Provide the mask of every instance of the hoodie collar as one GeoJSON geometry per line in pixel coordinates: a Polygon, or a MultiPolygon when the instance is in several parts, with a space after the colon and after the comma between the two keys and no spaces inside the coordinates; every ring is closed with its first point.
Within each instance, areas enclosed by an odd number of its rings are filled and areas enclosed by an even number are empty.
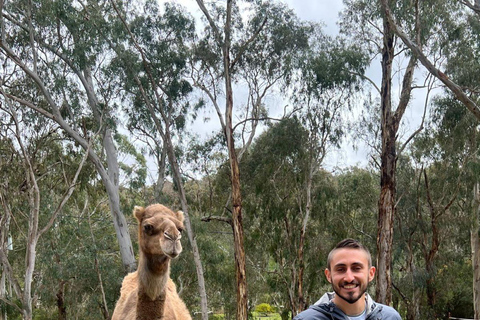
{"type": "MultiPolygon", "coordinates": [[[[315,306],[326,305],[333,306],[337,307],[336,306],[333,301],[332,301],[335,296],[335,292],[327,292],[316,302],[314,304],[315,306]]],[[[377,306],[373,299],[371,297],[368,293],[365,293],[366,299],[366,314],[367,316],[374,311],[377,306]]]]}

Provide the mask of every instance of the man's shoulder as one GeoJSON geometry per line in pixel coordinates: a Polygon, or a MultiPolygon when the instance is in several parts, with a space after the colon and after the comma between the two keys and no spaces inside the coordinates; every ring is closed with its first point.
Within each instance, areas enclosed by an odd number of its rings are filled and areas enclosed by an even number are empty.
{"type": "Polygon", "coordinates": [[[330,318],[324,313],[322,309],[315,305],[312,305],[306,310],[298,314],[293,320],[330,320],[330,318]]]}
{"type": "Polygon", "coordinates": [[[389,306],[377,303],[377,306],[381,307],[381,309],[380,313],[382,317],[380,318],[383,320],[402,320],[402,319],[398,312],[393,308],[389,306]]]}

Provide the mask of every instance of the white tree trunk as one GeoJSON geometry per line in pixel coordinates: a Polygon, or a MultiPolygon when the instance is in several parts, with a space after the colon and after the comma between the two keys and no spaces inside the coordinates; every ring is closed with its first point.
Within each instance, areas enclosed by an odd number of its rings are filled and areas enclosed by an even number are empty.
{"type": "MultiPolygon", "coordinates": [[[[113,138],[113,134],[110,128],[106,127],[103,131],[103,149],[104,147],[107,163],[107,174],[100,172],[106,169],[102,166],[95,165],[101,176],[109,198],[109,205],[113,221],[123,265],[128,272],[133,272],[136,268],[136,264],[135,257],[126,219],[120,208],[119,185],[119,173],[118,155],[113,138]]],[[[83,71],[83,78],[81,74],[77,74],[82,81],[88,97],[88,103],[99,126],[107,126],[103,120],[103,116],[98,110],[99,103],[95,92],[91,70],[87,68],[83,71]]]]}
{"type": "Polygon", "coordinates": [[[116,233],[123,264],[128,272],[133,272],[136,268],[136,264],[135,257],[126,219],[120,208],[119,187],[119,168],[116,149],[113,140],[111,130],[107,129],[105,132],[103,142],[107,160],[108,168],[108,178],[110,183],[104,183],[106,188],[109,199],[109,204],[116,233]]]}

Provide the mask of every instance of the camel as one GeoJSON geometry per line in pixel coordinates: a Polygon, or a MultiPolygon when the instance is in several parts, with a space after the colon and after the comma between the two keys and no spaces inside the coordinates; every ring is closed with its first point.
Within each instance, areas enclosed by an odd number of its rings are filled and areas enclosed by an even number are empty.
{"type": "Polygon", "coordinates": [[[170,278],[170,260],[177,257],[183,251],[180,241],[184,218],[182,211],[175,212],[160,204],[154,204],[145,208],[137,206],[133,209],[133,213],[138,222],[139,261],[137,271],[129,274],[123,280],[120,296],[113,313],[112,320],[192,320],[185,304],[178,295],[175,284],[170,278]]]}

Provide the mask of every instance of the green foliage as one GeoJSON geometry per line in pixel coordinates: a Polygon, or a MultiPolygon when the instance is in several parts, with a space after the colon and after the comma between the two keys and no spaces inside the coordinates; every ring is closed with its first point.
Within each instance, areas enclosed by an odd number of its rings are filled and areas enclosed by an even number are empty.
{"type": "Polygon", "coordinates": [[[256,306],[255,307],[255,311],[259,313],[263,313],[268,314],[266,313],[271,313],[275,312],[274,308],[267,303],[262,303],[256,306]]]}
{"type": "MultiPolygon", "coordinates": [[[[347,130],[344,114],[353,105],[362,89],[361,77],[381,46],[381,17],[379,1],[348,0],[340,26],[348,39],[330,38],[315,24],[302,21],[285,5],[275,1],[245,1],[245,16],[239,3],[234,2],[232,38],[233,80],[251,90],[250,98],[275,84],[299,112],[276,123],[267,122],[265,130],[245,153],[241,165],[247,271],[251,316],[257,318],[277,309],[285,320],[291,317],[289,292],[299,284],[293,275],[298,267],[298,249],[305,210],[308,173],[313,169],[311,214],[307,224],[304,254],[306,304],[310,304],[330,288],[322,273],[328,252],[335,243],[345,237],[358,238],[376,254],[378,182],[377,171],[353,167],[331,172],[321,165],[327,149],[339,146],[347,130]],[[255,41],[245,42],[258,31],[255,41]]],[[[31,21],[36,49],[38,74],[60,108],[60,115],[84,137],[92,137],[92,149],[102,155],[102,130],[112,129],[119,154],[127,158],[120,163],[122,187],[119,194],[124,212],[131,212],[134,205],[144,205],[158,200],[152,186],[145,186],[151,168],[146,154],[160,160],[164,149],[162,136],[169,128],[184,172],[195,172],[185,182],[191,219],[203,261],[211,319],[231,319],[235,311],[235,283],[231,226],[217,222],[201,222],[202,217],[228,214],[230,175],[222,131],[205,141],[190,141],[188,150],[181,149],[194,114],[207,105],[204,100],[194,101],[192,71],[214,76],[206,83],[218,85],[222,76],[222,56],[210,28],[198,40],[193,19],[182,7],[169,2],[162,8],[153,0],[136,4],[116,3],[146,59],[147,65],[108,0],[80,4],[66,0],[6,1],[3,8],[6,41],[33,70],[31,37],[26,22],[31,21]],[[78,79],[89,70],[93,71],[96,93],[103,100],[92,107],[78,79]],[[116,129],[125,115],[128,133],[116,129]],[[140,149],[133,139],[147,141],[149,149],[140,149]]],[[[472,225],[472,188],[480,173],[478,157],[478,122],[451,95],[443,94],[434,98],[427,127],[397,159],[397,198],[392,276],[395,284],[394,299],[402,315],[409,315],[409,301],[418,301],[419,319],[430,318],[430,314],[473,317],[469,232],[472,225]],[[430,270],[426,267],[435,221],[441,240],[430,270]],[[434,307],[427,304],[426,285],[433,285],[437,299],[434,307]],[[432,206],[441,213],[432,222],[432,206]],[[424,171],[430,184],[427,191],[424,171]]],[[[124,273],[118,252],[104,188],[90,161],[79,176],[74,194],[37,247],[37,257],[33,288],[37,298],[34,319],[58,317],[58,295],[62,290],[68,318],[102,318],[101,307],[113,310],[124,273]],[[102,285],[107,301],[102,300],[102,285]]],[[[26,154],[31,158],[41,195],[39,224],[44,227],[65,191],[84,152],[51,121],[1,95],[0,106],[0,166],[2,198],[13,211],[9,227],[2,225],[0,235],[12,234],[14,250],[7,253],[15,275],[23,283],[31,185],[25,171],[24,157],[14,136],[10,112],[17,110],[26,154]]],[[[446,74],[474,95],[478,91],[480,30],[478,17],[461,9],[461,2],[422,0],[419,4],[420,42],[431,55],[445,54],[446,74]]],[[[192,313],[201,311],[191,249],[185,237],[183,254],[171,264],[171,275],[192,313]]],[[[3,90],[52,112],[39,88],[5,60],[3,90]]],[[[411,1],[397,1],[393,13],[409,35],[415,35],[415,9],[411,1]]],[[[160,198],[165,204],[178,207],[178,199],[170,182],[160,198]]],[[[224,21],[226,12],[220,3],[209,3],[215,22],[224,21]]],[[[267,118],[270,105],[260,98],[256,115],[267,118]]],[[[377,114],[374,97],[362,107],[369,116],[377,114]]],[[[18,311],[2,302],[9,319],[19,319],[18,311]]],[[[136,234],[136,221],[128,214],[131,235],[136,234]]],[[[21,305],[19,298],[8,296],[15,304],[21,305]]],[[[0,205],[0,217],[5,217],[5,207],[0,205]]],[[[222,90],[216,87],[214,93],[221,96],[222,90]]]]}

